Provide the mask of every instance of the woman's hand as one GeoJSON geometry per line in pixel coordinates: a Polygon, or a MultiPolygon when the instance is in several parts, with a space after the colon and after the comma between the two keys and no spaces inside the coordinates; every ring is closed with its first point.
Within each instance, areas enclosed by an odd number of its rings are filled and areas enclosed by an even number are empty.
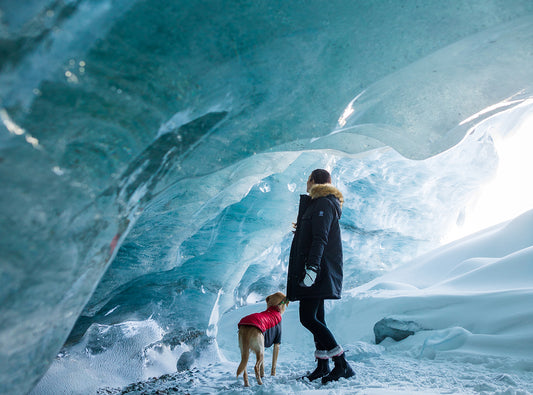
{"type": "Polygon", "coordinates": [[[299,285],[306,288],[310,287],[315,283],[317,275],[317,271],[316,269],[312,267],[308,267],[305,271],[302,281],[300,281],[299,285]]]}

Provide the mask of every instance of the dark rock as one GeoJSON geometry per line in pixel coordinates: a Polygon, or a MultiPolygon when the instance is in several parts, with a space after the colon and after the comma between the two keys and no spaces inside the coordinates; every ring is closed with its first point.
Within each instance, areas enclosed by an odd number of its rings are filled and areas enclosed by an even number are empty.
{"type": "Polygon", "coordinates": [[[185,343],[190,347],[190,350],[183,352],[177,362],[176,367],[177,371],[180,372],[191,369],[191,368],[195,361],[199,358],[202,353],[207,351],[213,344],[213,338],[208,336],[204,333],[203,335],[199,336],[192,336],[189,342],[185,343]]]}
{"type": "Polygon", "coordinates": [[[420,325],[413,321],[404,321],[396,319],[390,318],[384,318],[377,322],[374,327],[374,331],[376,344],[380,343],[387,337],[389,337],[396,341],[400,341],[417,332],[424,329],[420,325]]]}
{"type": "Polygon", "coordinates": [[[190,369],[195,359],[193,352],[189,351],[187,351],[182,353],[182,354],[178,360],[176,366],[177,371],[180,372],[190,369]]]}

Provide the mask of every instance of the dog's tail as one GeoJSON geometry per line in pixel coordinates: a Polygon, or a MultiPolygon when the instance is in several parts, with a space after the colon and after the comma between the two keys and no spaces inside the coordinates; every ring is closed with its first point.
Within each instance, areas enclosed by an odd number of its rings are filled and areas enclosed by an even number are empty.
{"type": "Polygon", "coordinates": [[[249,343],[249,337],[247,336],[242,336],[242,333],[239,329],[239,346],[241,353],[241,361],[238,367],[237,372],[237,379],[241,373],[243,373],[246,368],[249,357],[250,344],[249,343]]]}

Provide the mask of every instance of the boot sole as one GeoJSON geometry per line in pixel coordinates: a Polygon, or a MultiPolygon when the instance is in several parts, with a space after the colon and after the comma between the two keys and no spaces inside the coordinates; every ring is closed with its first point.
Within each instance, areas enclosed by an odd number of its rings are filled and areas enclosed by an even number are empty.
{"type": "Polygon", "coordinates": [[[322,384],[326,384],[329,382],[333,382],[337,381],[342,378],[348,379],[356,375],[352,368],[350,371],[345,373],[345,375],[338,377],[340,378],[335,379],[331,379],[324,381],[324,377],[325,378],[328,376],[324,376],[322,379],[322,384]]]}

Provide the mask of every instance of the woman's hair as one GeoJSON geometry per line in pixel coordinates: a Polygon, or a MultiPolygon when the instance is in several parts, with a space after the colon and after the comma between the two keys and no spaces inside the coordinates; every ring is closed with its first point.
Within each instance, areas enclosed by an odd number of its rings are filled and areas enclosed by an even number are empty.
{"type": "Polygon", "coordinates": [[[326,170],[322,169],[314,169],[310,176],[310,180],[314,182],[316,184],[322,184],[331,183],[331,177],[330,173],[326,170]]]}

